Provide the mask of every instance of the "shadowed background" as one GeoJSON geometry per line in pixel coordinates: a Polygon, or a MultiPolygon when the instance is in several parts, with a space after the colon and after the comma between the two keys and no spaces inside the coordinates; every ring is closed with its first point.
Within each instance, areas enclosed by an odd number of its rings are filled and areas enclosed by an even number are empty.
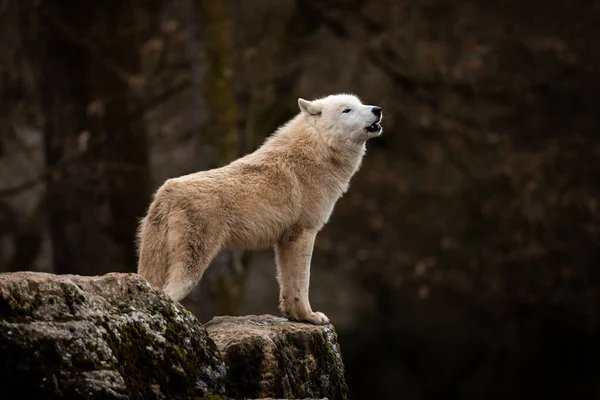
{"type": "MultiPolygon", "coordinates": [[[[0,0],[0,271],[30,270],[92,275],[115,271],[136,271],[135,231],[155,189],[167,178],[222,165],[256,148],[276,127],[297,113],[297,97],[310,99],[338,92],[350,92],[384,109],[384,136],[370,141],[365,161],[316,242],[311,281],[311,305],[329,316],[338,331],[352,399],[461,399],[580,398],[600,395],[599,305],[600,263],[600,116],[597,97],[600,90],[600,3],[592,1],[334,0],[161,0],[95,1],[0,0]]],[[[206,323],[213,315],[278,313],[275,269],[272,253],[221,253],[197,289],[182,303],[206,323]]]]}

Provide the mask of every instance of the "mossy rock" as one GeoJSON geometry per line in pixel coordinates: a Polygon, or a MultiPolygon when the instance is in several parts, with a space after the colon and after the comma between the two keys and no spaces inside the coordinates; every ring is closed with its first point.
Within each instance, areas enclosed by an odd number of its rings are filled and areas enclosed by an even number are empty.
{"type": "Polygon", "coordinates": [[[99,277],[86,277],[25,272],[0,275],[0,385],[6,398],[83,399],[198,399],[209,396],[224,394],[225,368],[217,347],[194,317],[179,305],[171,301],[136,274],[110,274],[99,277]]]}
{"type": "Polygon", "coordinates": [[[226,384],[226,394],[233,398],[327,398],[331,400],[346,399],[348,390],[344,376],[344,367],[336,334],[332,325],[320,326],[288,321],[287,319],[264,315],[265,316],[218,317],[205,324],[206,329],[221,351],[228,369],[228,378],[226,384]]]}

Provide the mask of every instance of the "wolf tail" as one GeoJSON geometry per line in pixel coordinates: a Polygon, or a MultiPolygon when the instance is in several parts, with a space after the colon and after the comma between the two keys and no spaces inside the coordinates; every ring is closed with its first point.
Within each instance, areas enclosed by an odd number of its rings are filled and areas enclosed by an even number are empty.
{"type": "Polygon", "coordinates": [[[137,272],[155,287],[162,288],[166,282],[169,265],[167,239],[168,231],[169,206],[168,202],[160,202],[160,191],[152,203],[145,218],[141,222],[138,231],[138,268],[137,272]]]}

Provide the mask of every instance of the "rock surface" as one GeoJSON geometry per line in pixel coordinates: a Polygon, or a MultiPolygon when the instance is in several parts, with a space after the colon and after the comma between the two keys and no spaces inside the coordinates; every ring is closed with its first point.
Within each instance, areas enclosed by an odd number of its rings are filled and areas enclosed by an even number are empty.
{"type": "Polygon", "coordinates": [[[347,399],[347,391],[342,360],[335,330],[332,325],[320,326],[294,322],[271,316],[217,317],[203,327],[192,314],[157,290],[136,274],[121,274],[113,273],[98,277],[88,277],[28,272],[0,274],[0,398],[47,399],[267,399],[347,399]]]}
{"type": "Polygon", "coordinates": [[[142,278],[134,274],[109,274],[99,277],[87,277],[26,272],[0,274],[0,387],[5,398],[134,399],[188,399],[223,393],[226,370],[218,351],[194,316],[153,288],[142,278]]]}
{"type": "Polygon", "coordinates": [[[334,400],[347,398],[347,388],[344,376],[344,369],[336,334],[332,325],[319,326],[301,323],[291,322],[284,318],[263,315],[259,316],[227,317],[216,317],[205,325],[210,337],[214,340],[222,354],[228,369],[226,388],[227,395],[236,398],[326,398],[334,400]]]}

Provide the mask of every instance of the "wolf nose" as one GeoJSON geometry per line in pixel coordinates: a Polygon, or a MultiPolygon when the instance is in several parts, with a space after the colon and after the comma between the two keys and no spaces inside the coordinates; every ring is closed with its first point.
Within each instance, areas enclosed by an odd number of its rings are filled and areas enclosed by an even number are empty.
{"type": "Polygon", "coordinates": [[[374,114],[379,117],[380,117],[382,112],[382,109],[383,108],[375,106],[377,107],[373,107],[372,110],[373,114],[374,114]]]}

